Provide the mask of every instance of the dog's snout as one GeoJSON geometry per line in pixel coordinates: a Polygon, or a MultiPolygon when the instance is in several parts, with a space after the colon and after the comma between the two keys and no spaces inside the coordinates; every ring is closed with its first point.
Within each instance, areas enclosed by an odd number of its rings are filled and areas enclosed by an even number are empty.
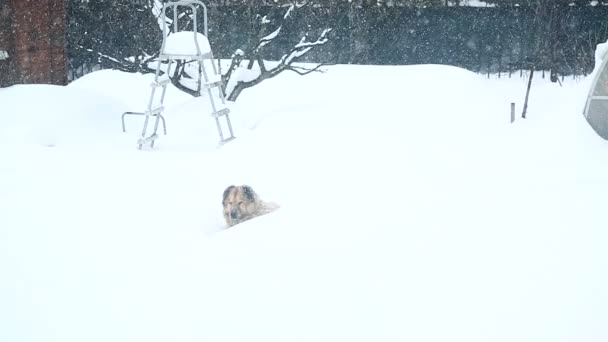
{"type": "Polygon", "coordinates": [[[238,217],[238,211],[236,209],[232,209],[230,212],[230,217],[233,219],[237,219],[238,217]]]}

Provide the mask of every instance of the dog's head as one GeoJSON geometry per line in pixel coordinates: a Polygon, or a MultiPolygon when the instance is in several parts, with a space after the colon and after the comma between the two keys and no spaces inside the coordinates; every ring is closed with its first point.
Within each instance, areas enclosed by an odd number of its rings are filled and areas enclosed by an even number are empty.
{"type": "Polygon", "coordinates": [[[245,185],[239,186],[231,185],[224,190],[223,197],[223,211],[224,217],[228,225],[232,226],[251,218],[255,215],[259,208],[260,199],[256,192],[249,186],[245,185]]]}

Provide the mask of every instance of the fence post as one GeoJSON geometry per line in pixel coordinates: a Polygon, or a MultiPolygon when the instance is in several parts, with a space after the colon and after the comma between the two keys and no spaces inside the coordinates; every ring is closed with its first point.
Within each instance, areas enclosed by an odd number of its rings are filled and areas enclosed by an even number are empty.
{"type": "Polygon", "coordinates": [[[510,105],[510,123],[513,123],[515,120],[515,103],[512,102],[510,105]]]}

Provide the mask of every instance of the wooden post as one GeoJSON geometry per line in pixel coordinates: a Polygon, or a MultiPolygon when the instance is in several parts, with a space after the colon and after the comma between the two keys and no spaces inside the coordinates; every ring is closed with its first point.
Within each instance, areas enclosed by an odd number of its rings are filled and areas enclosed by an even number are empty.
{"type": "Polygon", "coordinates": [[[529,77],[527,89],[525,99],[522,115],[522,118],[526,119],[526,114],[527,110],[529,95],[531,87],[534,71],[534,66],[532,66],[530,70],[530,75],[529,77]]]}
{"type": "Polygon", "coordinates": [[[510,121],[512,124],[515,120],[515,103],[512,102],[510,105],[510,121]]]}

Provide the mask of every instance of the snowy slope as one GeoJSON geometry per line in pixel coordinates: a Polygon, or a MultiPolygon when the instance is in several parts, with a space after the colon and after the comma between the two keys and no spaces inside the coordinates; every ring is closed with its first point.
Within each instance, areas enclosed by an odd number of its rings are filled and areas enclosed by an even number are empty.
{"type": "Polygon", "coordinates": [[[528,119],[509,124],[509,103],[515,102],[520,113],[525,89],[525,79],[488,79],[457,68],[433,65],[413,66],[331,66],[325,74],[281,75],[244,92],[231,106],[237,139],[217,150],[217,135],[205,98],[193,99],[170,87],[166,114],[168,135],[160,137],[156,151],[137,151],[135,143],[141,128],[141,118],[129,118],[127,133],[121,133],[120,114],[126,110],[144,110],[151,77],[110,71],[95,72],[67,87],[21,86],[0,90],[4,124],[0,133],[0,209],[0,288],[0,341],[515,341],[605,341],[608,337],[608,260],[604,197],[608,189],[608,144],[594,134],[582,115],[589,78],[559,86],[537,78],[532,91],[528,119]],[[226,230],[223,226],[220,203],[222,190],[230,184],[251,184],[263,198],[281,203],[281,210],[226,230]]]}

